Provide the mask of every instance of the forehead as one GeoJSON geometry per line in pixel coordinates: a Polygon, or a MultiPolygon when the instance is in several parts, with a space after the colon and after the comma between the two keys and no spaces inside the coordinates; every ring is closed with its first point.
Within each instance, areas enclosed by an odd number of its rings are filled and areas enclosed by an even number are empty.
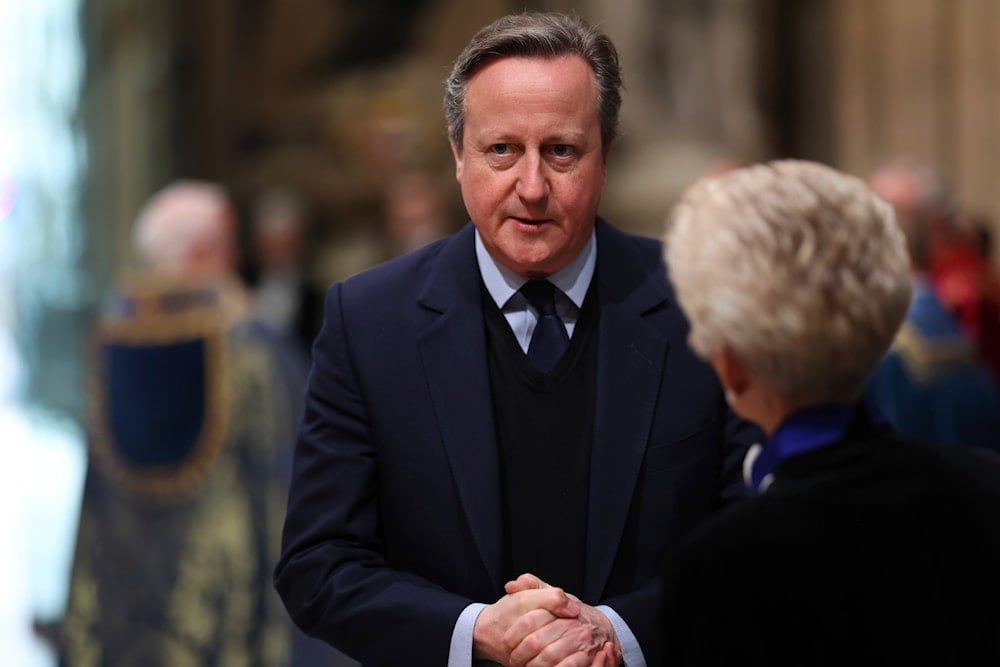
{"type": "Polygon", "coordinates": [[[509,116],[513,118],[547,117],[554,121],[563,118],[566,122],[597,119],[597,83],[593,71],[583,58],[573,53],[554,57],[514,56],[497,58],[483,65],[469,79],[466,92],[466,123],[486,122],[498,116],[509,116]]]}

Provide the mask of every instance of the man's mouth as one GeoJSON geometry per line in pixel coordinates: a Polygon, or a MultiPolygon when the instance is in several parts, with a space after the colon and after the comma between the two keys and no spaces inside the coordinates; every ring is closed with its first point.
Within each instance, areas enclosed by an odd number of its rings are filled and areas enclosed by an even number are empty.
{"type": "Polygon", "coordinates": [[[512,216],[512,219],[522,224],[532,226],[538,226],[543,224],[549,220],[545,219],[537,219],[512,216]]]}

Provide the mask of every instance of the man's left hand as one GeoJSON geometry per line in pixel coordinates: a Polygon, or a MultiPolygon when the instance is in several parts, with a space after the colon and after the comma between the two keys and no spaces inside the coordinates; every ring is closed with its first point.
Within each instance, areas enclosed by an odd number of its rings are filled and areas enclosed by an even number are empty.
{"type": "MultiPolygon", "coordinates": [[[[592,665],[618,665],[621,661],[621,651],[618,639],[608,618],[596,608],[580,602],[580,614],[573,618],[557,618],[543,610],[536,610],[523,615],[503,636],[503,645],[510,650],[510,667],[588,667],[592,665]]],[[[505,590],[509,594],[535,588],[547,588],[548,584],[532,574],[522,574],[517,580],[506,583],[505,590]]]]}

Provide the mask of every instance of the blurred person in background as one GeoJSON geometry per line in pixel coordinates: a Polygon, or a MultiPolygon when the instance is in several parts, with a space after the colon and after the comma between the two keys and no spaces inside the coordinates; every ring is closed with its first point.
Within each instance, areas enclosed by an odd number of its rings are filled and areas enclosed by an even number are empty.
{"type": "Polygon", "coordinates": [[[444,193],[440,189],[438,183],[427,174],[415,171],[407,171],[396,176],[387,186],[385,196],[387,231],[390,257],[402,255],[420,248],[447,235],[448,231],[446,204],[444,193]]]}
{"type": "Polygon", "coordinates": [[[954,314],[963,330],[975,344],[979,358],[990,373],[996,386],[1000,391],[1000,275],[992,262],[991,236],[993,227],[991,220],[985,215],[960,212],[956,215],[956,231],[946,242],[941,243],[932,257],[930,272],[934,279],[936,291],[947,308],[954,314]]]}
{"type": "Polygon", "coordinates": [[[88,428],[91,444],[67,609],[60,633],[61,660],[67,665],[164,666],[239,664],[282,667],[295,660],[294,647],[317,643],[298,638],[270,584],[287,490],[290,447],[302,389],[300,372],[282,366],[266,326],[251,318],[249,296],[238,276],[238,221],[233,205],[219,185],[180,180],[152,196],[135,221],[133,242],[143,270],[122,280],[95,324],[90,376],[91,412],[88,428]]]}
{"type": "Polygon", "coordinates": [[[868,180],[875,193],[894,208],[897,221],[905,236],[910,259],[913,296],[906,318],[889,351],[870,377],[867,393],[872,404],[906,436],[933,442],[965,444],[1000,450],[1000,399],[997,388],[980,359],[976,347],[947,303],[942,301],[931,268],[943,243],[953,248],[953,207],[942,180],[930,170],[898,164],[884,166],[868,180]]]}
{"type": "Polygon", "coordinates": [[[751,498],[724,510],[698,528],[667,563],[661,627],[667,654],[663,664],[671,667],[760,664],[780,666],[890,665],[1000,665],[1000,568],[1000,455],[974,448],[941,446],[910,441],[872,414],[862,399],[866,378],[892,341],[908,309],[911,287],[908,252],[891,208],[860,180],[814,162],[782,161],[745,168],[694,185],[675,208],[666,237],[667,266],[691,325],[690,344],[714,367],[736,412],[762,425],[768,438],[748,453],[742,469],[751,498]]]}
{"type": "Polygon", "coordinates": [[[251,253],[250,280],[252,287],[254,315],[278,332],[286,335],[307,353],[320,326],[322,315],[322,292],[308,277],[304,248],[309,232],[306,205],[301,196],[286,188],[274,187],[263,190],[255,199],[252,205],[250,239],[251,253]]]}

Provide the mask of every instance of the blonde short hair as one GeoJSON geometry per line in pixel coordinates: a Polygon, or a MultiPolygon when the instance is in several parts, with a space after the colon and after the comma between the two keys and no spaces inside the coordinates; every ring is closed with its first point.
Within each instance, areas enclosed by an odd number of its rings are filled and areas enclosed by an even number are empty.
{"type": "Polygon", "coordinates": [[[803,404],[858,399],[868,374],[888,348],[906,312],[911,294],[906,245],[890,206],[876,196],[863,181],[818,163],[788,160],[748,167],[697,182],[674,209],[668,227],[665,250],[667,264],[681,304],[691,323],[690,344],[703,357],[727,349],[751,374],[783,399],[803,404]]]}

